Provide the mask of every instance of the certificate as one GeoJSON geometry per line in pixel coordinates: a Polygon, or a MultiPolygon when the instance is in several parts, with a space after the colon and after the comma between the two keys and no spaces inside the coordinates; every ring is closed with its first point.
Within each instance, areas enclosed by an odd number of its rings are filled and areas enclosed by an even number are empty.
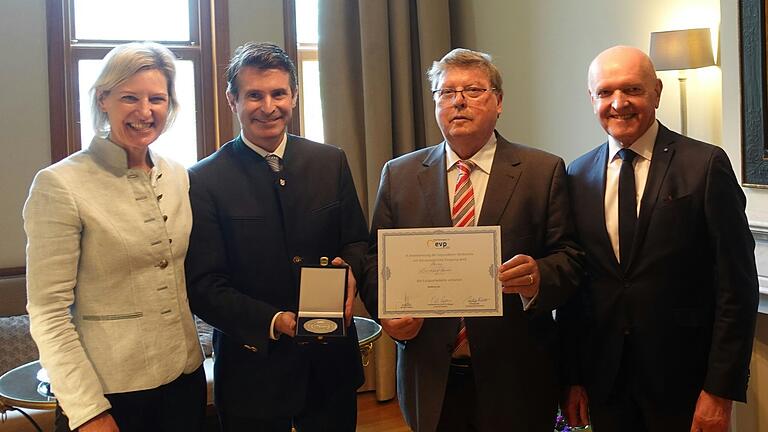
{"type": "Polygon", "coordinates": [[[379,318],[418,317],[452,317],[499,316],[503,315],[502,288],[497,274],[501,261],[500,226],[483,226],[458,228],[382,229],[378,231],[378,276],[379,318]]]}

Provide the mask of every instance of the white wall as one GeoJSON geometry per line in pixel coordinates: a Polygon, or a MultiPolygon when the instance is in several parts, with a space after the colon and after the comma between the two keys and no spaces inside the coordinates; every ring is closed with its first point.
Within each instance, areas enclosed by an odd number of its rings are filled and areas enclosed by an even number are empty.
{"type": "Polygon", "coordinates": [[[21,210],[34,174],[41,168],[50,163],[49,111],[47,70],[47,53],[44,0],[4,0],[0,5],[0,56],[2,63],[0,71],[0,141],[3,156],[0,161],[0,268],[24,266],[24,249],[26,242],[21,219],[21,210]]]}
{"type": "MultiPolygon", "coordinates": [[[[649,0],[641,2],[617,2],[605,0],[594,0],[587,2],[565,2],[558,0],[540,0],[536,2],[511,2],[504,0],[455,0],[451,4],[455,46],[462,46],[491,53],[500,67],[505,80],[504,111],[498,125],[502,134],[509,138],[556,153],[569,161],[604,141],[605,135],[593,116],[586,89],[586,74],[589,63],[603,49],[619,44],[633,45],[647,51],[651,31],[716,25],[719,18],[719,2],[715,0],[649,0]]],[[[689,73],[689,135],[717,144],[721,143],[720,120],[721,108],[719,70],[715,67],[689,73]]],[[[660,74],[665,86],[658,118],[669,127],[679,129],[678,85],[676,72],[665,72],[660,74]]]]}
{"type": "Polygon", "coordinates": [[[228,0],[229,9],[230,41],[230,50],[234,51],[239,45],[249,41],[273,42],[279,45],[284,46],[282,1],[228,0]]]}
{"type": "MultiPolygon", "coordinates": [[[[568,162],[604,141],[605,135],[592,114],[586,91],[586,70],[592,58],[603,49],[616,44],[633,45],[647,51],[650,32],[686,28],[720,26],[721,67],[712,67],[690,72],[688,81],[689,135],[722,146],[729,155],[738,176],[741,172],[741,152],[738,2],[733,0],[648,0],[641,2],[618,2],[607,0],[591,0],[587,2],[566,2],[555,0],[540,0],[536,2],[510,2],[506,0],[453,0],[451,4],[455,46],[464,46],[493,54],[505,78],[505,106],[498,127],[506,137],[559,154],[568,162]]],[[[768,430],[768,315],[760,314],[758,319],[747,404],[736,404],[733,430],[737,432],[768,430]]],[[[668,127],[679,131],[679,90],[676,72],[660,72],[664,85],[661,107],[656,116],[668,127]]],[[[748,200],[747,212],[752,224],[768,226],[768,190],[745,189],[748,200]]],[[[760,275],[768,275],[768,263],[758,262],[760,275]]]]}
{"type": "MultiPolygon", "coordinates": [[[[723,0],[721,6],[722,23],[721,36],[722,52],[721,56],[723,85],[722,90],[723,113],[722,117],[723,147],[728,153],[737,173],[741,173],[741,123],[739,51],[738,2],[734,0],[723,0]]],[[[768,315],[761,313],[758,317],[752,357],[750,385],[748,389],[748,405],[739,404],[735,405],[734,432],[760,431],[768,430],[768,315]]],[[[748,201],[747,212],[751,224],[766,226],[768,219],[768,190],[745,188],[748,201]]],[[[768,246],[763,242],[757,242],[758,272],[761,276],[761,285],[765,284],[764,275],[768,274],[766,259],[768,254],[765,250],[768,246]]]]}

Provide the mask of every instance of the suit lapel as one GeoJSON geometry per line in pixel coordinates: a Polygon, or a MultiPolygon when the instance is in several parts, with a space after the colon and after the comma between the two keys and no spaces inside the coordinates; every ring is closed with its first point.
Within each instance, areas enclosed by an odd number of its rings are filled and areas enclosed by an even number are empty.
{"type": "Polygon", "coordinates": [[[240,136],[238,136],[233,143],[233,153],[235,154],[235,158],[242,168],[253,181],[266,181],[268,171],[263,170],[267,165],[265,160],[259,155],[245,144],[240,136]]]}
{"type": "Polygon", "coordinates": [[[657,202],[659,193],[668,171],[670,163],[675,152],[673,135],[667,128],[659,123],[659,129],[653,150],[651,163],[641,203],[639,217],[628,268],[631,268],[633,262],[645,238],[652,213],[657,202]]]}
{"type": "Polygon", "coordinates": [[[447,177],[446,170],[445,142],[444,142],[432,148],[422,163],[422,167],[417,174],[420,189],[424,197],[424,201],[429,213],[430,224],[435,227],[452,226],[452,222],[450,212],[450,206],[448,202],[447,177]]]}
{"type": "Polygon", "coordinates": [[[301,148],[302,142],[295,136],[288,133],[285,150],[283,156],[283,170],[290,173],[303,172],[304,168],[303,164],[305,163],[300,146],[301,148]]]}
{"type": "Polygon", "coordinates": [[[502,215],[517,185],[524,166],[515,153],[513,145],[497,134],[497,144],[491,171],[483,201],[483,205],[477,224],[483,226],[498,225],[502,215]]]}
{"type": "Polygon", "coordinates": [[[261,172],[266,168],[267,172],[271,172],[267,164],[267,161],[252,149],[245,144],[242,137],[239,134],[232,144],[235,155],[237,160],[245,169],[248,173],[261,172]]]}

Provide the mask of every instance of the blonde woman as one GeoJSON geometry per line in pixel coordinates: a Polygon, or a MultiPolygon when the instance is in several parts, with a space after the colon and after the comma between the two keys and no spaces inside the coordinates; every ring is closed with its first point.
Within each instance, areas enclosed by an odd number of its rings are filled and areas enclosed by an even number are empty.
{"type": "Polygon", "coordinates": [[[57,431],[70,429],[82,431],[199,431],[204,419],[206,392],[202,353],[186,294],[184,263],[191,223],[191,212],[188,198],[188,179],[185,169],[148,148],[172,123],[178,107],[174,89],[175,70],[173,53],[156,43],[131,43],[116,47],[105,58],[103,68],[91,90],[96,136],[87,148],[37,173],[23,212],[27,239],[28,308],[32,335],[39,348],[41,363],[47,370],[60,407],[57,417],[57,431]]]}

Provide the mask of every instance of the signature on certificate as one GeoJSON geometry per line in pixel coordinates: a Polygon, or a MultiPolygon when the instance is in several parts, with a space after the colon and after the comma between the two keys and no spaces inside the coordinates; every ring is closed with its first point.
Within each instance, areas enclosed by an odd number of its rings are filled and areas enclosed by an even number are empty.
{"type": "Polygon", "coordinates": [[[490,300],[489,297],[475,296],[468,296],[465,303],[468,306],[482,306],[486,305],[489,300],[490,300]]]}
{"type": "Polygon", "coordinates": [[[401,304],[401,308],[405,309],[409,309],[413,308],[413,306],[410,301],[410,299],[407,293],[406,294],[405,292],[403,301],[401,304]]]}
{"type": "Polygon", "coordinates": [[[429,305],[436,306],[450,306],[454,303],[452,299],[446,296],[442,295],[435,295],[430,298],[430,300],[429,305]]]}

